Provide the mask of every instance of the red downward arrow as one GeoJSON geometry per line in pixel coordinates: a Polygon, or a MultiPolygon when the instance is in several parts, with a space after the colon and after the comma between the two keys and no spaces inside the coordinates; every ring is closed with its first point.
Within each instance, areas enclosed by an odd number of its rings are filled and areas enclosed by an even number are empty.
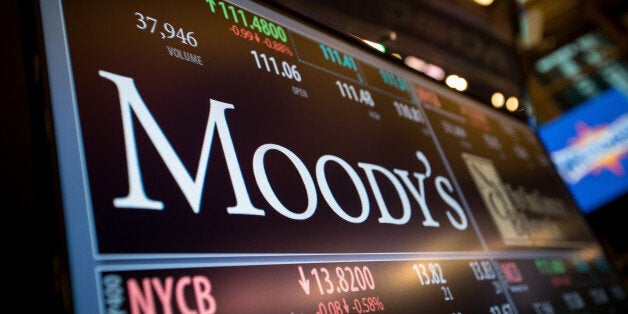
{"type": "Polygon", "coordinates": [[[349,313],[349,307],[347,303],[346,302],[345,298],[343,298],[344,308],[346,313],[349,313]]]}
{"type": "Polygon", "coordinates": [[[309,295],[310,295],[310,288],[309,279],[306,279],[304,274],[302,266],[298,266],[299,271],[300,275],[301,278],[298,281],[301,286],[306,294],[309,295]]]}

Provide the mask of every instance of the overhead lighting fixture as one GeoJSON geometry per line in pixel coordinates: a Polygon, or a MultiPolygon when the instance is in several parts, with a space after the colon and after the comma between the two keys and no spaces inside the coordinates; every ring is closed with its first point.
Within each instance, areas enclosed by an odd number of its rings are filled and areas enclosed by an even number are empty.
{"type": "Polygon", "coordinates": [[[400,60],[403,60],[403,57],[398,53],[391,53],[390,55],[400,60]]]}
{"type": "Polygon", "coordinates": [[[493,4],[494,0],[472,0],[476,3],[483,6],[491,6],[489,5],[493,4]]]}
{"type": "Polygon", "coordinates": [[[491,102],[494,107],[499,109],[503,107],[505,103],[505,98],[503,94],[499,92],[495,92],[492,96],[491,98],[491,102]]]}
{"type": "Polygon", "coordinates": [[[433,64],[427,64],[425,69],[423,72],[428,76],[436,80],[441,81],[445,78],[445,71],[440,67],[433,64]]]}
{"type": "Polygon", "coordinates": [[[404,63],[409,67],[415,70],[419,71],[432,78],[436,80],[442,81],[445,77],[445,71],[440,67],[436,65],[428,63],[421,59],[414,56],[408,56],[404,59],[404,63]]]}
{"type": "Polygon", "coordinates": [[[455,89],[459,91],[465,91],[468,87],[468,85],[467,80],[457,75],[453,74],[448,76],[445,80],[445,83],[451,88],[455,89]]]}
{"type": "Polygon", "coordinates": [[[511,112],[512,112],[516,111],[519,107],[519,102],[517,98],[515,97],[509,97],[506,101],[506,108],[511,112]]]}
{"type": "Polygon", "coordinates": [[[423,72],[425,67],[426,63],[425,61],[414,56],[409,56],[404,59],[404,63],[409,67],[415,70],[423,72]]]}

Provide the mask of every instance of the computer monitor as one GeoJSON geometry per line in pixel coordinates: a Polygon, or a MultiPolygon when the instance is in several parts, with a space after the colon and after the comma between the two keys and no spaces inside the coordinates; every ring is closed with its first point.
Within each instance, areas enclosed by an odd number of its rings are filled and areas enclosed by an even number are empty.
{"type": "Polygon", "coordinates": [[[628,189],[628,179],[625,170],[628,165],[628,98],[625,93],[618,89],[611,88],[568,111],[556,119],[540,127],[538,131],[540,137],[550,153],[551,158],[580,208],[584,214],[588,214],[624,195],[628,189]]]}
{"type": "Polygon", "coordinates": [[[586,224],[532,129],[526,123],[498,112],[375,51],[350,36],[338,34],[273,5],[247,1],[40,1],[53,126],[71,280],[70,296],[75,313],[471,313],[555,313],[569,311],[620,311],[625,308],[625,288],[586,224]]]}

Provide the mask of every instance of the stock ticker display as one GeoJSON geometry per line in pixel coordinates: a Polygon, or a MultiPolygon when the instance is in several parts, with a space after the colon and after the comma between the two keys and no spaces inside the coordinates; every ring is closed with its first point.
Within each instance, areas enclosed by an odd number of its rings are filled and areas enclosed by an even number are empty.
{"type": "Polygon", "coordinates": [[[626,309],[625,288],[587,226],[537,138],[527,125],[435,84],[353,42],[291,17],[278,9],[257,2],[202,0],[174,1],[81,1],[41,2],[62,186],[75,309],[81,313],[302,313],[332,314],[367,313],[507,313],[620,312],[626,309]]]}

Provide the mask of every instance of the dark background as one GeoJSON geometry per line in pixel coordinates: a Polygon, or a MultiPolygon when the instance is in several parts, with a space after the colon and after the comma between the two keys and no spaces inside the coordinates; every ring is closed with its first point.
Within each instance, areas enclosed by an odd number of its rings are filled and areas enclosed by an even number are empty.
{"type": "MultiPolygon", "coordinates": [[[[45,76],[43,54],[38,41],[38,22],[36,18],[37,4],[30,1],[4,1],[0,11],[5,43],[1,56],[3,65],[1,90],[5,100],[0,116],[3,151],[2,158],[4,164],[1,193],[3,202],[2,208],[8,215],[3,221],[8,278],[7,282],[13,291],[10,301],[34,312],[70,312],[71,305],[68,298],[67,265],[63,263],[65,255],[62,223],[59,219],[60,209],[54,169],[55,161],[51,159],[53,146],[43,84],[45,76]]],[[[628,201],[626,195],[586,217],[616,264],[620,267],[625,276],[626,254],[624,221],[618,218],[628,201]]],[[[585,10],[569,6],[563,11],[558,4],[552,11],[559,16],[547,31],[556,34],[565,34],[558,40],[566,40],[573,36],[569,30],[574,25],[585,25],[570,19],[573,15],[577,21],[585,10]]],[[[619,1],[602,1],[597,21],[614,29],[614,24],[619,24],[626,6],[619,1]]],[[[543,93],[536,84],[528,84],[530,89],[538,89],[533,93],[534,113],[539,120],[554,116],[561,111],[542,97],[543,93]]],[[[541,54],[551,51],[552,46],[550,41],[540,49],[541,54]]],[[[544,1],[528,1],[536,5],[544,1]]],[[[589,1],[573,1],[578,5],[589,1]]],[[[529,77],[534,74],[523,72],[529,77]]]]}

